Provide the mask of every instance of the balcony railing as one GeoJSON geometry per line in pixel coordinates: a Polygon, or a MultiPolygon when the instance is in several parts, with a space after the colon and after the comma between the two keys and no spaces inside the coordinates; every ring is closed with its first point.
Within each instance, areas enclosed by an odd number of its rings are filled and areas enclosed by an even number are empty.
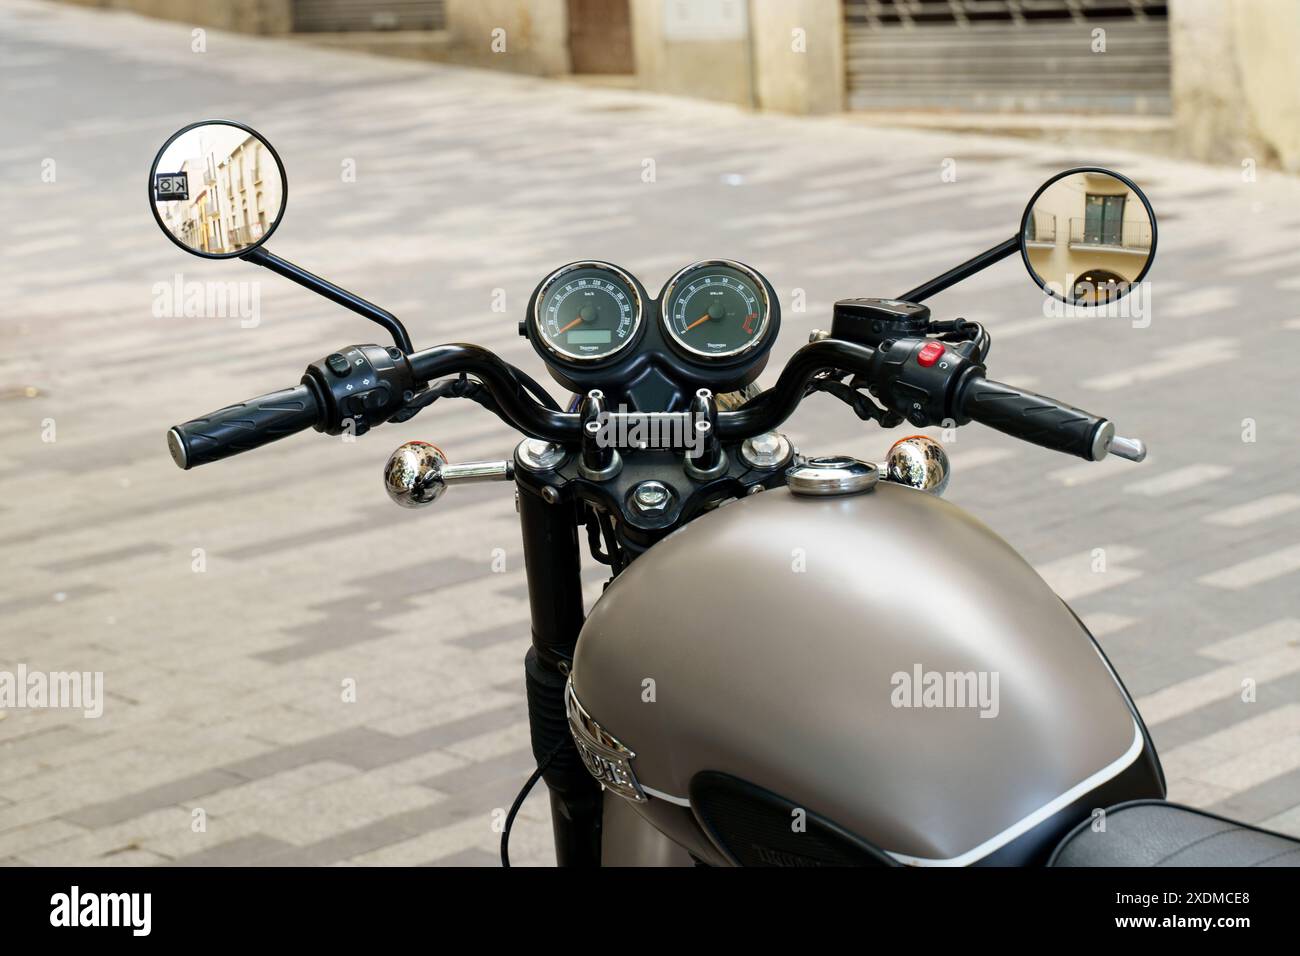
{"type": "Polygon", "coordinates": [[[240,226],[227,230],[229,246],[233,248],[237,248],[251,244],[254,240],[252,232],[248,226],[240,226]]]}
{"type": "Polygon", "coordinates": [[[1084,218],[1070,218],[1070,245],[1135,253],[1147,253],[1151,246],[1151,229],[1149,224],[1126,221],[1122,223],[1107,222],[1103,223],[1089,222],[1084,218]]]}
{"type": "Polygon", "coordinates": [[[1030,219],[1026,224],[1025,241],[1029,244],[1054,245],[1056,240],[1056,215],[1047,213],[1033,212],[1030,219]]]}

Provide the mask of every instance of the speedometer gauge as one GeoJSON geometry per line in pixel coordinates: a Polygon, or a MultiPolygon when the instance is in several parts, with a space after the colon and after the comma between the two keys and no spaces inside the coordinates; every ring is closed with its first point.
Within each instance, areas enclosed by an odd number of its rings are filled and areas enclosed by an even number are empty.
{"type": "Polygon", "coordinates": [[[608,263],[588,261],[573,263],[558,270],[543,283],[535,299],[533,319],[537,339],[548,351],[564,359],[581,362],[597,361],[616,354],[633,341],[642,322],[642,304],[635,282],[623,271],[608,263]]]}
{"type": "Polygon", "coordinates": [[[763,342],[767,334],[770,306],[765,284],[759,275],[743,264],[728,260],[715,260],[696,263],[682,270],[669,282],[662,299],[664,325],[673,342],[688,353],[709,358],[734,358],[748,353],[763,342]]]}

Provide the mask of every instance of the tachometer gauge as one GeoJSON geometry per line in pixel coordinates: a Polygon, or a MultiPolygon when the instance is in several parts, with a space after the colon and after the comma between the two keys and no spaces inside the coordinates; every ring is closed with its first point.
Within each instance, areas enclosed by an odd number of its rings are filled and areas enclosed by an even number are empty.
{"type": "Polygon", "coordinates": [[[666,330],[674,343],[686,352],[712,359],[739,357],[758,347],[767,335],[770,304],[765,284],[759,275],[743,264],[728,260],[697,262],[676,274],[666,287],[661,306],[666,330]]]}
{"type": "Polygon", "coordinates": [[[535,298],[533,321],[537,339],[551,353],[563,359],[581,362],[590,362],[611,357],[633,342],[642,320],[642,302],[636,284],[628,274],[605,262],[587,261],[566,265],[546,279],[535,298]]]}

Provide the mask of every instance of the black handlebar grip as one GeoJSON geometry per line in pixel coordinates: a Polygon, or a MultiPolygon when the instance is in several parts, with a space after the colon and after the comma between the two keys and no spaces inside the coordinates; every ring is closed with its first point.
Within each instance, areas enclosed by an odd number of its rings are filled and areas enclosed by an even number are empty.
{"type": "Polygon", "coordinates": [[[261,446],[317,425],[320,417],[320,404],[313,386],[306,383],[264,395],[236,405],[232,405],[170,429],[168,433],[169,450],[173,459],[180,468],[187,470],[195,466],[226,458],[261,446]]]}
{"type": "Polygon", "coordinates": [[[1009,435],[1046,448],[1071,454],[1087,460],[1097,461],[1105,457],[1114,434],[1114,426],[1110,421],[1047,397],[1002,383],[975,376],[964,385],[960,400],[962,412],[971,419],[1009,435]]]}

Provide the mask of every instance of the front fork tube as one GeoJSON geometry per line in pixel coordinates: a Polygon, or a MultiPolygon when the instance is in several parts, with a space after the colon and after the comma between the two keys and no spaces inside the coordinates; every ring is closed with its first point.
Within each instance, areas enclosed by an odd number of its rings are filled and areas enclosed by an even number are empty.
{"type": "Polygon", "coordinates": [[[564,689],[584,616],[577,523],[572,502],[562,498],[554,504],[547,503],[535,490],[519,485],[519,508],[532,623],[532,646],[524,661],[532,747],[538,764],[554,752],[543,776],[550,795],[557,864],[561,866],[598,866],[600,862],[602,797],[600,786],[584,766],[571,737],[565,712],[564,689]]]}

